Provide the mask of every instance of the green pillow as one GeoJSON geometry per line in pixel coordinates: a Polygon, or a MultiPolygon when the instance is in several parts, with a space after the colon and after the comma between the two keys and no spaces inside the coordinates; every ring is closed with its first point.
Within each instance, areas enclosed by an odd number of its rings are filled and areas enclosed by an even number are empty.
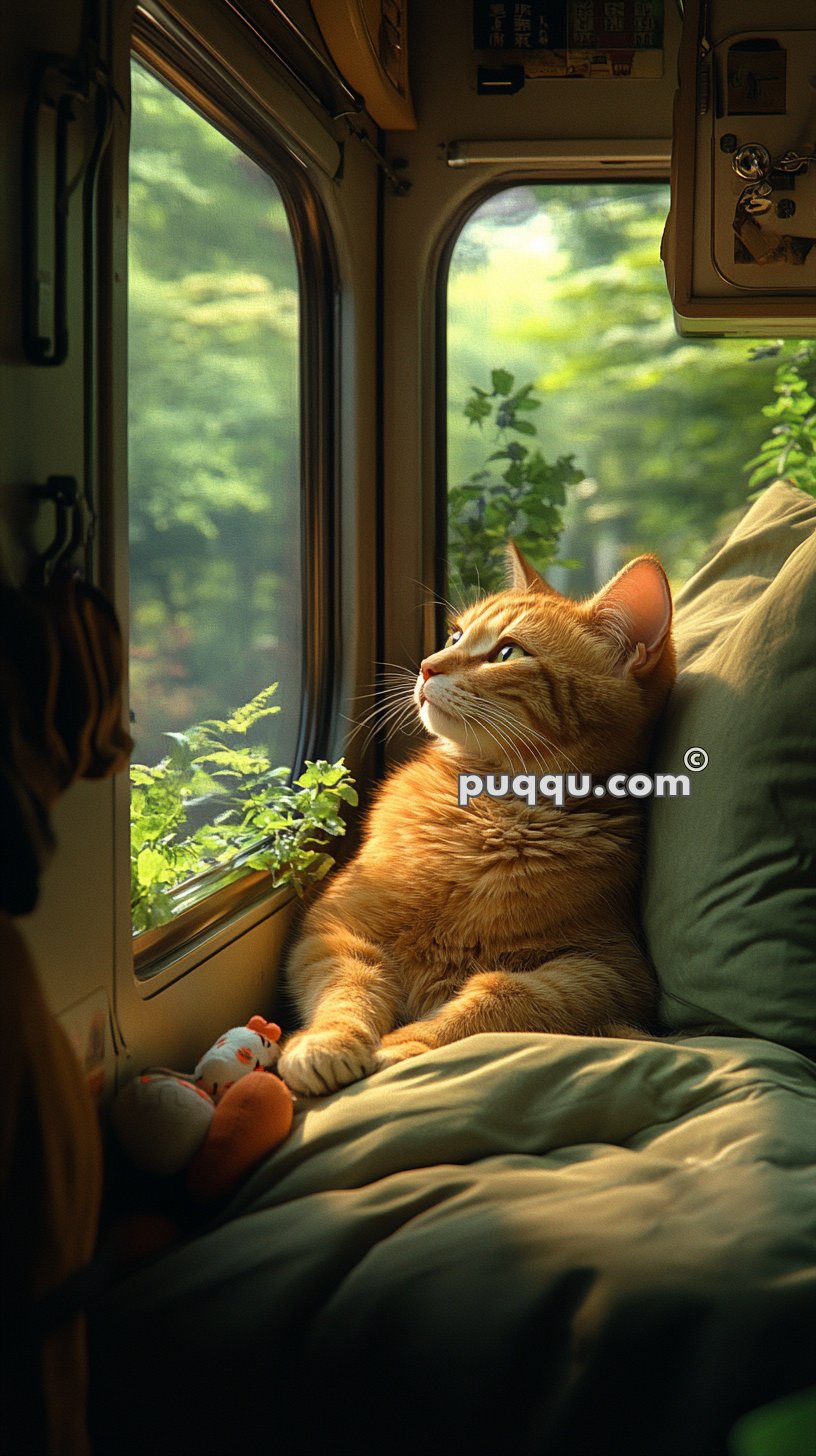
{"type": "Polygon", "coordinates": [[[675,620],[679,670],[656,749],[656,772],[688,774],[690,797],[655,797],[651,804],[644,898],[644,926],[660,985],[660,1018],[670,1033],[707,1027],[759,1035],[816,1058],[816,499],[780,480],[763,492],[724,545],[677,595],[675,620]],[[684,769],[684,754],[695,747],[708,753],[708,766],[695,773],[684,769]]]}
{"type": "Polygon", "coordinates": [[[729,1450],[733,1456],[811,1456],[816,1442],[816,1386],[773,1402],[741,1418],[729,1435],[729,1450]]]}

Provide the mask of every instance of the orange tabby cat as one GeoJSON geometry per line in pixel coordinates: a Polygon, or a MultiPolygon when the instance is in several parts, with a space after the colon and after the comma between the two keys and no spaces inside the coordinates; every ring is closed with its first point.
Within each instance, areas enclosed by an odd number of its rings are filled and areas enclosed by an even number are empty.
{"type": "Polygon", "coordinates": [[[421,721],[433,738],[412,761],[397,769],[378,791],[361,851],[332,881],[309,912],[288,966],[289,981],[307,1028],[288,1038],[277,1070],[296,1092],[322,1095],[385,1066],[475,1033],[513,1031],[625,1035],[627,1022],[648,1023],[654,1008],[654,979],[638,937],[636,908],[643,815],[639,800],[565,797],[564,806],[482,794],[459,807],[458,774],[592,774],[595,780],[645,769],[653,728],[675,676],[669,586],[659,561],[646,555],[630,563],[595,597],[577,604],[551,589],[513,546],[508,548],[512,586],[463,610],[446,645],[424,661],[413,693],[421,721]]]}

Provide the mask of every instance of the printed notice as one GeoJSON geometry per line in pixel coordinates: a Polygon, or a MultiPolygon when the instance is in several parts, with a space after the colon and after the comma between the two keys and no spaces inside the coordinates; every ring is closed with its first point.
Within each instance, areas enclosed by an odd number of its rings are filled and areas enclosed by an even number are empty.
{"type": "Polygon", "coordinates": [[[525,77],[660,77],[663,71],[664,0],[473,0],[474,47],[523,65],[525,77]]]}

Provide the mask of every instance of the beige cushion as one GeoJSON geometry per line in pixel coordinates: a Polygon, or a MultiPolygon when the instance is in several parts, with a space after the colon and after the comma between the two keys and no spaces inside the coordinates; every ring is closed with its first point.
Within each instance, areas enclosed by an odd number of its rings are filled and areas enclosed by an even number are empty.
{"type": "Polygon", "coordinates": [[[676,598],[676,637],[680,669],[657,748],[656,767],[659,772],[684,773],[684,752],[697,746],[708,752],[708,767],[689,775],[690,798],[666,797],[652,801],[644,905],[645,929],[661,987],[661,1018],[670,1032],[711,1025],[761,1035],[816,1057],[816,500],[787,482],[776,482],[757,500],[713,559],[694,576],[676,598]]]}

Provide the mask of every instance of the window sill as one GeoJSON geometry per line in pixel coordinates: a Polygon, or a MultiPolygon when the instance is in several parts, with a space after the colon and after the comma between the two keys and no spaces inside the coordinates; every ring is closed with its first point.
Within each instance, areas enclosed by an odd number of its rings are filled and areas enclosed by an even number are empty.
{"type": "MultiPolygon", "coordinates": [[[[281,910],[296,898],[292,888],[273,889],[270,874],[264,871],[248,871],[230,883],[208,894],[206,898],[179,913],[166,923],[138,934],[133,940],[133,968],[136,979],[143,984],[145,995],[150,996],[220,950],[268,916],[281,910]]],[[[196,882],[191,880],[184,888],[187,892],[196,882]]],[[[205,881],[209,876],[204,875],[196,878],[205,881]]]]}

